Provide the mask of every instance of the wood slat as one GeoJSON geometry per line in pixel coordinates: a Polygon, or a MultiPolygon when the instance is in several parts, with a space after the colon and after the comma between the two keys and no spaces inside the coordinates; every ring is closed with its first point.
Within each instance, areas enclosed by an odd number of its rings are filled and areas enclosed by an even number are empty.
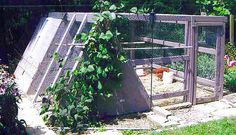
{"type": "MultiPolygon", "coordinates": [[[[163,45],[171,47],[185,46],[185,44],[181,43],[174,42],[168,41],[157,39],[153,39],[153,43],[156,44],[163,45]]],[[[152,43],[152,38],[144,37],[139,38],[143,41],[147,42],[148,43],[152,43]]]]}
{"type": "Polygon", "coordinates": [[[208,97],[196,98],[196,103],[199,104],[207,103],[212,102],[216,100],[216,97],[214,96],[210,96],[212,97],[208,97]]]}
{"type": "Polygon", "coordinates": [[[122,45],[134,45],[141,44],[145,44],[145,42],[121,42],[122,45]]]}
{"type": "Polygon", "coordinates": [[[181,103],[167,106],[162,107],[163,109],[170,110],[176,110],[180,109],[187,108],[191,107],[193,105],[189,102],[183,102],[185,103],[181,103]]]}
{"type": "Polygon", "coordinates": [[[195,26],[223,26],[224,24],[224,22],[213,22],[215,23],[211,22],[197,22],[196,21],[195,26]]]}
{"type": "Polygon", "coordinates": [[[167,93],[160,94],[154,95],[152,97],[153,100],[163,99],[175,97],[184,96],[188,94],[188,91],[186,90],[182,91],[179,91],[167,93]]]}
{"type": "Polygon", "coordinates": [[[137,59],[131,60],[132,63],[136,65],[146,65],[144,64],[150,65],[152,60],[153,60],[153,63],[158,64],[168,64],[174,62],[182,61],[186,61],[189,60],[189,56],[185,55],[180,55],[182,56],[175,56],[165,57],[155,58],[151,59],[153,58],[141,59],[137,59]]]}
{"type": "Polygon", "coordinates": [[[214,55],[216,54],[216,49],[203,47],[198,47],[198,52],[200,52],[214,55]]]}
{"type": "MultiPolygon", "coordinates": [[[[171,14],[156,14],[155,17],[156,17],[155,20],[158,21],[165,21],[170,22],[177,21],[182,22],[186,21],[191,22],[189,21],[200,22],[213,22],[211,23],[220,22],[227,22],[227,17],[221,16],[207,16],[193,15],[189,15],[171,14]]],[[[137,21],[148,21],[149,19],[149,14],[142,14],[124,13],[117,13],[126,17],[130,20],[137,21]]],[[[94,15],[97,13],[87,13],[88,15],[88,22],[94,22],[94,15]]],[[[82,21],[82,19],[81,15],[83,15],[86,13],[84,12],[77,12],[76,21],[82,21]]],[[[70,20],[75,12],[67,12],[67,19],[70,20]]],[[[52,12],[51,15],[51,17],[53,13],[58,13],[56,12],[52,12]]]]}
{"type": "Polygon", "coordinates": [[[189,49],[193,47],[190,46],[185,46],[181,47],[152,47],[154,48],[150,47],[138,48],[124,48],[122,49],[127,51],[130,50],[153,50],[151,49],[156,50],[163,50],[176,49],[189,49]]]}

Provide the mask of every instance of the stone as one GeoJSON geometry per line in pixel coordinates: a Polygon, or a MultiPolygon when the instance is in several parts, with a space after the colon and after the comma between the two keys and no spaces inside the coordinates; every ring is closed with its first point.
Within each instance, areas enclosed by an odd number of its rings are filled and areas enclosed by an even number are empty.
{"type": "Polygon", "coordinates": [[[154,106],[156,107],[153,107],[153,110],[156,114],[166,118],[172,115],[172,113],[158,106],[154,106]]]}
{"type": "Polygon", "coordinates": [[[218,110],[212,113],[212,115],[218,116],[221,117],[235,117],[236,115],[236,108],[227,108],[229,109],[218,110]]]}
{"type": "Polygon", "coordinates": [[[148,120],[149,120],[153,122],[158,124],[158,125],[162,126],[167,122],[169,122],[167,121],[169,120],[164,117],[157,115],[149,115],[147,116],[148,120]]]}

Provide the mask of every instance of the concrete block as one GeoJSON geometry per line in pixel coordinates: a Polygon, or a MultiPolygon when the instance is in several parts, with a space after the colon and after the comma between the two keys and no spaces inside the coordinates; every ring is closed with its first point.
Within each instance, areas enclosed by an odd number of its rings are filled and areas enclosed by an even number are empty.
{"type": "Polygon", "coordinates": [[[167,118],[172,115],[172,113],[158,106],[154,106],[156,107],[153,107],[153,110],[156,114],[161,116],[167,118]]]}

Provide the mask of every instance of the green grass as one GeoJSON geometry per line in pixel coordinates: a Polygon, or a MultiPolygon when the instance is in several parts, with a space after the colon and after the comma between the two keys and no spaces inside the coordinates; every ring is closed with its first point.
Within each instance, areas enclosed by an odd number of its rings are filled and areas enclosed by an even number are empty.
{"type": "Polygon", "coordinates": [[[123,134],[126,135],[140,135],[144,134],[151,135],[236,135],[236,118],[232,118],[230,119],[226,119],[214,121],[209,122],[202,124],[190,126],[183,128],[166,131],[163,131],[159,133],[155,133],[152,131],[141,132],[139,131],[124,131],[123,134]]]}

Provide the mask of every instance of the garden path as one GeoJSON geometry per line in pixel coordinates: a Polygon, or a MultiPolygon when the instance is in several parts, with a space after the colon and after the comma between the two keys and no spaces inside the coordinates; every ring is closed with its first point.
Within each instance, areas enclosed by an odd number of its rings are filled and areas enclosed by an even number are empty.
{"type": "Polygon", "coordinates": [[[178,119],[178,123],[179,123],[178,127],[181,127],[189,125],[201,123],[209,121],[214,120],[222,119],[226,117],[236,117],[236,93],[232,94],[231,94],[224,96],[222,100],[209,103],[196,105],[190,108],[183,109],[177,110],[172,111],[173,115],[177,117],[178,119]]]}
{"type": "MultiPolygon", "coordinates": [[[[196,105],[190,108],[188,108],[176,110],[171,111],[175,117],[177,119],[175,119],[178,123],[177,127],[184,127],[190,125],[197,124],[209,121],[214,120],[222,119],[226,117],[236,117],[236,93],[232,94],[231,94],[224,96],[222,100],[214,102],[203,104],[196,105]]],[[[27,125],[27,130],[29,134],[40,135],[44,134],[47,135],[51,135],[56,134],[46,126],[43,121],[39,114],[39,112],[33,104],[31,98],[27,97],[23,95],[22,100],[22,101],[19,105],[19,119],[24,119],[26,122],[28,126],[27,125]]],[[[95,135],[99,134],[104,135],[108,134],[117,135],[121,135],[121,133],[116,130],[114,131],[108,131],[101,133],[94,133],[95,135]]],[[[123,126],[121,125],[112,125],[114,126],[114,130],[116,126],[121,127],[123,126]]],[[[160,131],[164,129],[159,129],[156,131],[160,131]]],[[[143,125],[140,125],[141,129],[143,125]]],[[[110,124],[108,127],[111,126],[110,124]]]]}
{"type": "Polygon", "coordinates": [[[18,118],[20,119],[24,119],[26,121],[27,127],[27,133],[31,135],[55,135],[55,133],[47,127],[44,123],[42,118],[40,117],[39,112],[34,106],[33,102],[34,101],[30,99],[32,98],[25,96],[27,95],[22,95],[22,100],[20,104],[19,105],[19,111],[18,118]]]}

